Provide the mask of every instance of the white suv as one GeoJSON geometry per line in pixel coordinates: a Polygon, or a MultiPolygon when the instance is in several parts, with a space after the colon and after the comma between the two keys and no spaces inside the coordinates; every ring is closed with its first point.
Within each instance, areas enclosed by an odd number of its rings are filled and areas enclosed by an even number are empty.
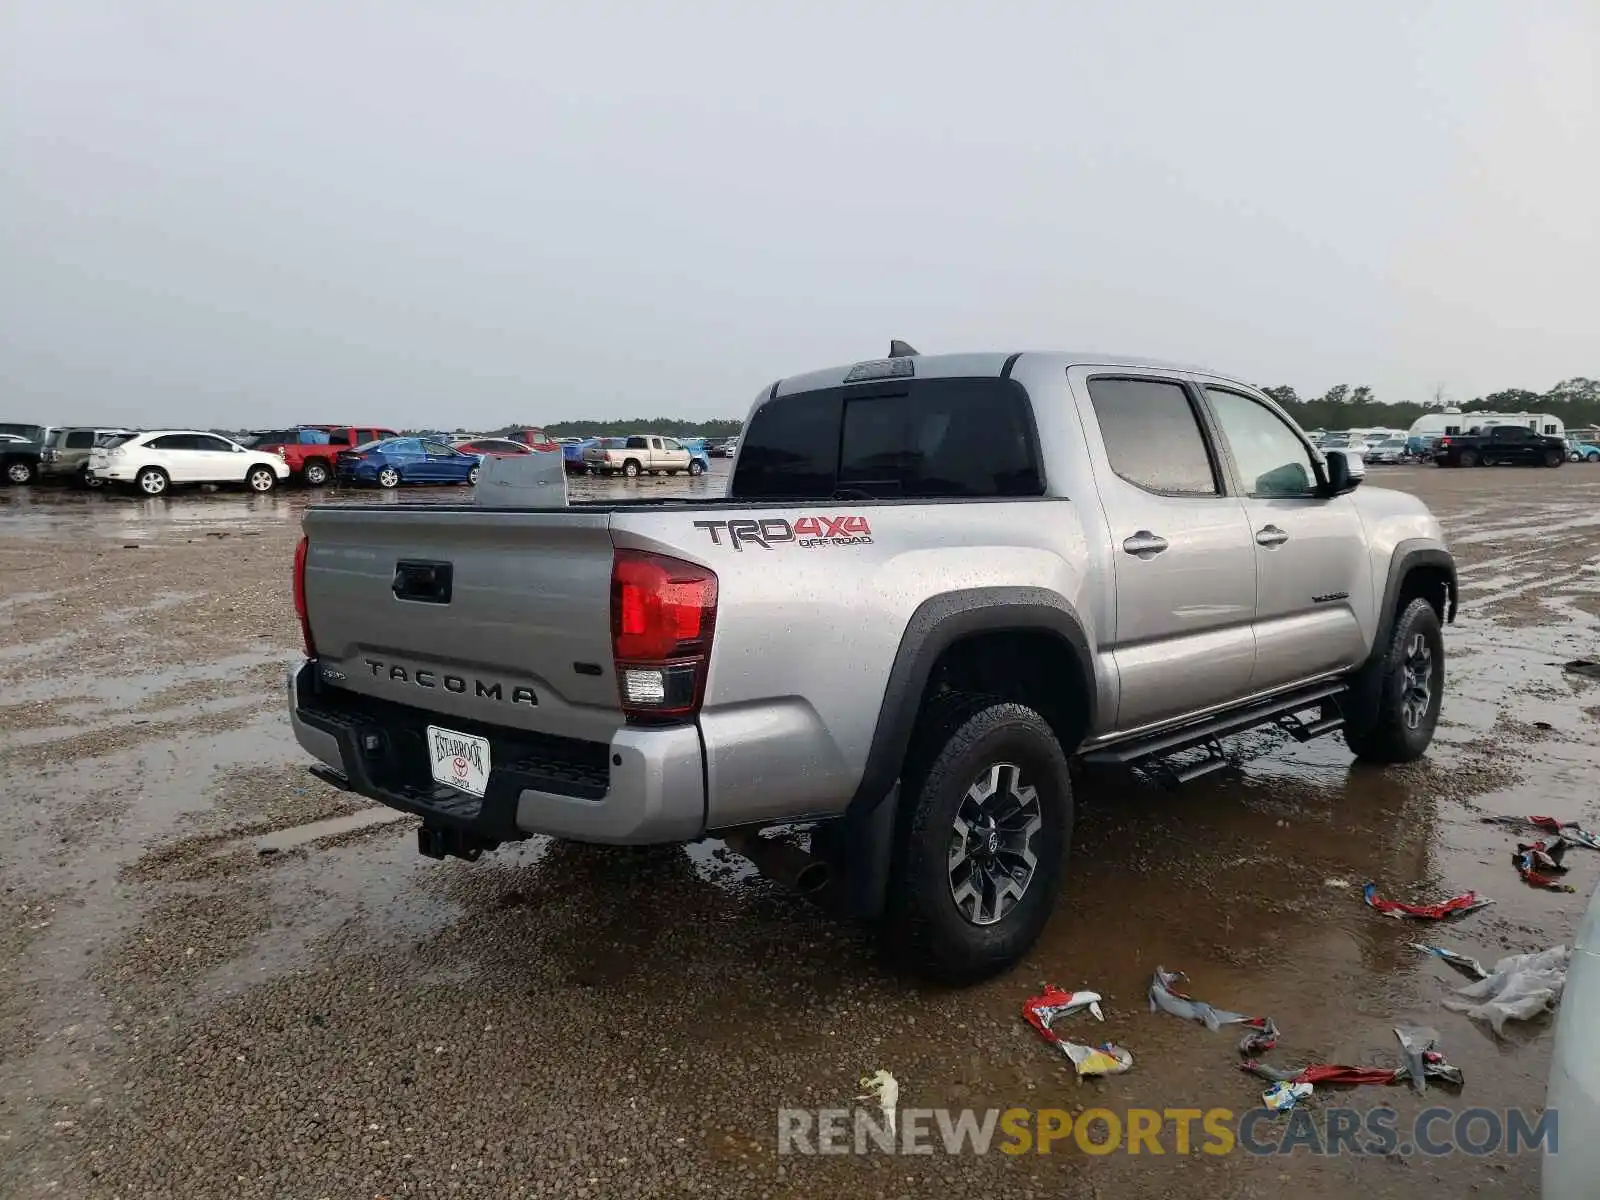
{"type": "Polygon", "coordinates": [[[243,484],[256,493],[267,493],[291,474],[287,462],[278,454],[248,449],[220,435],[202,431],[162,430],[140,433],[112,446],[94,448],[85,472],[88,479],[130,485],[147,496],[159,496],[175,485],[207,483],[243,484]]]}

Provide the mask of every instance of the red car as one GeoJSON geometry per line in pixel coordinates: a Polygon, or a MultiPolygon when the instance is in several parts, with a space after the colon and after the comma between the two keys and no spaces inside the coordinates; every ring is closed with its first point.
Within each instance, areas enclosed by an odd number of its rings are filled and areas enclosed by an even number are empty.
{"type": "Polygon", "coordinates": [[[542,429],[536,428],[525,428],[506,435],[509,439],[536,451],[555,451],[560,449],[559,444],[542,429]]]}
{"type": "Polygon", "coordinates": [[[342,450],[374,441],[399,436],[392,430],[379,427],[352,427],[329,425],[305,425],[299,427],[258,432],[240,440],[247,448],[273,452],[283,457],[290,467],[293,476],[309,486],[323,486],[333,476],[335,456],[342,450]]]}
{"type": "Polygon", "coordinates": [[[455,439],[451,443],[455,449],[464,453],[481,456],[506,457],[525,455],[533,452],[533,448],[509,439],[490,437],[467,439],[455,439]]]}

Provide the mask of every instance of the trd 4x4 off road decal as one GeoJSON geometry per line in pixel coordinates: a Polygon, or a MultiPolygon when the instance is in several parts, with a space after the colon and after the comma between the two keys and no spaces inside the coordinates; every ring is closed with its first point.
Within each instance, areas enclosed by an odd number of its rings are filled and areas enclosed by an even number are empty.
{"type": "Polygon", "coordinates": [[[871,544],[873,539],[867,518],[859,515],[805,516],[792,522],[779,518],[692,522],[695,528],[707,530],[714,545],[728,544],[741,552],[747,543],[768,550],[779,544],[794,543],[804,548],[871,544]]]}

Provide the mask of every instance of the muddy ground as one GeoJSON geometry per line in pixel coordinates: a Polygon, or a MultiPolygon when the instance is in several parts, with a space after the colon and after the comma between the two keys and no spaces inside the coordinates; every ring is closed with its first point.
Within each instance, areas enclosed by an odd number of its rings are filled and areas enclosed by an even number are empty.
{"type": "MultiPolygon", "coordinates": [[[[1394,1023],[1433,1024],[1467,1082],[1456,1106],[1540,1106],[1552,1037],[1548,1017],[1511,1029],[1505,1042],[1439,1004],[1458,977],[1405,945],[1420,935],[1485,959],[1568,941],[1600,870],[1600,855],[1575,851],[1572,895],[1529,890],[1508,862],[1514,836],[1478,820],[1502,810],[1600,822],[1594,784],[1600,686],[1561,671],[1563,661],[1600,652],[1594,531],[1600,524],[1600,470],[1375,470],[1370,481],[1417,492],[1442,516],[1462,565],[1462,617],[1447,633],[1450,669],[1444,724],[1427,760],[1405,769],[1356,768],[1337,736],[1302,746],[1268,734],[1237,744],[1244,764],[1173,795],[1129,776],[1083,777],[1067,893],[1036,952],[1005,978],[962,992],[921,988],[880,965],[869,938],[754,878],[716,845],[635,853],[529,842],[470,864],[419,859],[411,824],[310,778],[283,716],[282,677],[298,646],[288,578],[304,493],[184,495],[153,501],[37,489],[0,490],[0,1194],[8,1197],[789,1196],[964,1194],[1027,1196],[1535,1196],[1537,1157],[1275,1159],[1197,1154],[1087,1156],[1067,1143],[1045,1156],[779,1158],[777,1108],[850,1105],[862,1076],[886,1067],[899,1079],[901,1107],[1252,1108],[1262,1086],[1238,1071],[1234,1038],[1146,1011],[1145,989],[1157,963],[1189,972],[1195,993],[1222,1007],[1273,1015],[1286,1037],[1274,1060],[1394,1064],[1394,1023]],[[1137,1058],[1131,1074],[1081,1086],[1019,1018],[1020,1003],[1046,982],[1104,993],[1107,1023],[1076,1019],[1069,1033],[1126,1044],[1137,1058]],[[1476,887],[1499,902],[1443,931],[1382,918],[1359,903],[1367,878],[1389,895],[1429,899],[1476,887]]],[[[1394,1104],[1403,1119],[1423,1104],[1404,1089],[1366,1088],[1313,1103],[1394,1104]]]]}

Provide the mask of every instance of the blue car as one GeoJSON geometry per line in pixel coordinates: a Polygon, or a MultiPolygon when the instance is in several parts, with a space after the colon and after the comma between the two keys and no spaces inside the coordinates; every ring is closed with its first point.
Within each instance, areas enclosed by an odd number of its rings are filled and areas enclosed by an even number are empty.
{"type": "Polygon", "coordinates": [[[340,483],[372,484],[391,490],[403,483],[428,484],[476,484],[480,460],[477,455],[465,454],[442,442],[424,438],[396,437],[368,443],[338,453],[334,471],[340,483]]]}
{"type": "Polygon", "coordinates": [[[1569,438],[1567,443],[1569,461],[1586,461],[1592,463],[1600,463],[1600,446],[1577,438],[1569,438]]]}

